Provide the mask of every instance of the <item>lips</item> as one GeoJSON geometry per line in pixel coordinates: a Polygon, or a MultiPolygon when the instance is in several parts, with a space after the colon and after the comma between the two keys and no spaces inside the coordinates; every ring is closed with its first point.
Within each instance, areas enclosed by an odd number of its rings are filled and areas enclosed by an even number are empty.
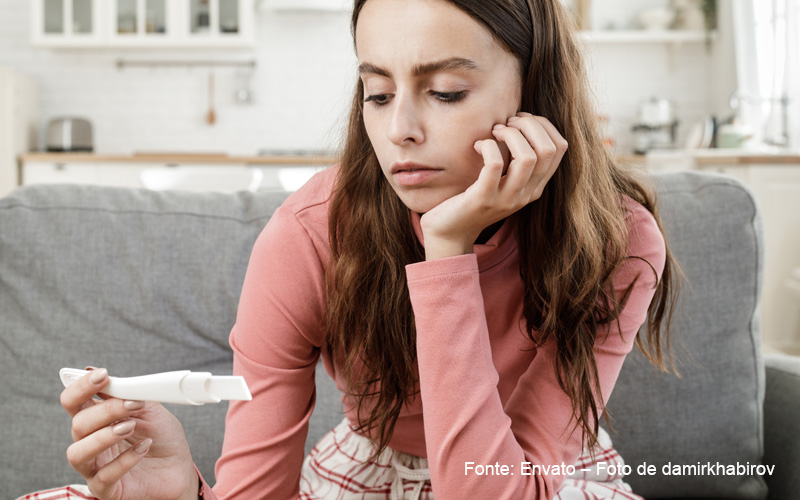
{"type": "Polygon", "coordinates": [[[434,179],[441,175],[442,169],[433,168],[425,165],[412,162],[396,162],[391,169],[392,176],[396,185],[406,188],[413,188],[425,186],[431,179],[434,179]]]}
{"type": "Polygon", "coordinates": [[[401,172],[410,172],[432,170],[442,170],[413,162],[397,162],[392,165],[390,172],[394,174],[401,172]]]}

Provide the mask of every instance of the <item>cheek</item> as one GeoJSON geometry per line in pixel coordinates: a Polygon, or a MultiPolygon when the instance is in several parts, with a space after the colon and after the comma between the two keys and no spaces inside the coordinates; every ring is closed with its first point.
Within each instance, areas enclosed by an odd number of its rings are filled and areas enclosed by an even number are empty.
{"type": "Polygon", "coordinates": [[[376,153],[380,157],[380,125],[377,119],[370,113],[364,113],[363,120],[364,125],[369,141],[376,153]]]}

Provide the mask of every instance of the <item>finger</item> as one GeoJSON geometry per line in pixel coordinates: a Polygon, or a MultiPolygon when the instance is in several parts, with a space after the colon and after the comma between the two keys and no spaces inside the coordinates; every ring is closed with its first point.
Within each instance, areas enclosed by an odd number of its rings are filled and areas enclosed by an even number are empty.
{"type": "Polygon", "coordinates": [[[483,157],[484,165],[475,184],[485,195],[496,191],[503,173],[505,163],[499,146],[496,140],[487,139],[475,142],[475,149],[483,157]]]}
{"type": "Polygon", "coordinates": [[[129,419],[111,426],[107,426],[88,436],[80,440],[75,442],[67,448],[67,457],[68,461],[73,468],[83,476],[88,479],[95,473],[95,463],[97,456],[108,450],[133,434],[136,424],[135,420],[129,419]]]}
{"type": "Polygon", "coordinates": [[[533,172],[537,165],[538,159],[533,147],[525,136],[517,129],[513,127],[500,127],[493,129],[495,137],[506,144],[511,154],[512,158],[503,187],[516,192],[522,190],[528,183],[533,172]]]}
{"type": "Polygon", "coordinates": [[[518,115],[509,119],[509,125],[519,129],[527,138],[532,139],[528,136],[535,134],[538,130],[537,124],[542,128],[552,142],[556,149],[556,154],[555,159],[561,161],[568,148],[568,142],[548,119],[544,117],[531,115],[528,113],[518,113],[518,115]]]}
{"type": "Polygon", "coordinates": [[[555,144],[557,149],[557,153],[556,158],[543,177],[541,186],[547,183],[553,175],[563,159],[568,149],[568,143],[566,140],[551,122],[546,117],[536,116],[535,118],[543,127],[548,133],[555,144]]]}
{"type": "MultiPolygon", "coordinates": [[[[535,117],[513,117],[509,119],[508,126],[519,130],[534,150],[539,158],[540,163],[537,169],[543,171],[547,169],[553,161],[557,159],[559,151],[555,141],[550,132],[545,128],[544,124],[535,117]]],[[[555,130],[551,123],[550,126],[557,136],[562,137],[555,130]]]]}
{"type": "Polygon", "coordinates": [[[148,452],[152,443],[152,439],[148,438],[131,447],[112,461],[105,465],[96,472],[93,477],[87,479],[87,483],[93,495],[103,497],[111,496],[124,475],[131,471],[144,457],[148,452]]]}
{"type": "Polygon", "coordinates": [[[80,411],[86,407],[88,402],[91,407],[91,401],[94,396],[107,385],[109,380],[107,370],[104,368],[93,370],[74,382],[64,389],[61,394],[60,399],[61,404],[70,416],[74,416],[80,411]]]}
{"type": "Polygon", "coordinates": [[[132,416],[144,407],[146,403],[141,401],[126,401],[115,398],[97,404],[80,412],[73,417],[72,424],[72,435],[73,441],[78,441],[91,434],[115,422],[123,420],[132,416]]]}
{"type": "Polygon", "coordinates": [[[552,123],[547,118],[540,116],[534,116],[533,118],[539,122],[548,134],[556,146],[557,150],[563,155],[568,150],[568,142],[552,123]]]}
{"type": "Polygon", "coordinates": [[[567,142],[550,121],[543,117],[530,115],[529,113],[520,113],[515,117],[509,118],[509,126],[517,128],[533,143],[534,150],[538,153],[542,161],[541,166],[537,166],[535,174],[531,178],[530,186],[534,193],[534,200],[539,197],[544,187],[560,164],[568,148],[567,142]]]}

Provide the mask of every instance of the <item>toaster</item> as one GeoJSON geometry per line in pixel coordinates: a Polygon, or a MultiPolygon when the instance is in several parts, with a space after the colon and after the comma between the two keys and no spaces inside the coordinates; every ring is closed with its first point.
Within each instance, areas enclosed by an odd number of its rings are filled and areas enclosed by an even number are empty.
{"type": "Polygon", "coordinates": [[[74,117],[59,117],[50,120],[47,130],[46,139],[46,147],[47,151],[56,152],[93,152],[93,131],[91,123],[87,119],[74,117]]]}

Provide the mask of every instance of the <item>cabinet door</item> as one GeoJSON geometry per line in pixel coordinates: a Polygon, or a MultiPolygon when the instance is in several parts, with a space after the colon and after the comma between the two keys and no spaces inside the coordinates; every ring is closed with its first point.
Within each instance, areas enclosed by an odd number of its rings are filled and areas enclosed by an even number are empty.
{"type": "Polygon", "coordinates": [[[22,168],[22,176],[21,185],[40,184],[97,184],[100,178],[101,173],[99,165],[79,164],[51,163],[25,163],[22,168]]]}
{"type": "Polygon", "coordinates": [[[181,22],[184,44],[192,46],[211,46],[220,47],[246,46],[254,44],[253,27],[253,7],[252,0],[180,0],[183,6],[180,10],[182,18],[181,22]]]}
{"type": "Polygon", "coordinates": [[[137,46],[160,45],[174,43],[176,36],[176,13],[175,0],[107,0],[109,8],[107,20],[110,27],[108,41],[110,45],[121,46],[137,46]]]}
{"type": "Polygon", "coordinates": [[[219,192],[256,191],[262,185],[263,175],[261,170],[243,165],[231,164],[218,165],[202,164],[190,164],[189,163],[171,166],[167,165],[162,166],[154,165],[142,170],[140,174],[140,179],[143,186],[153,190],[176,190],[210,192],[219,192]]]}
{"type": "Polygon", "coordinates": [[[95,46],[102,41],[103,35],[102,19],[100,12],[103,4],[98,0],[36,0],[31,3],[32,9],[32,35],[34,45],[56,47],[61,46],[68,47],[95,46]]]}

